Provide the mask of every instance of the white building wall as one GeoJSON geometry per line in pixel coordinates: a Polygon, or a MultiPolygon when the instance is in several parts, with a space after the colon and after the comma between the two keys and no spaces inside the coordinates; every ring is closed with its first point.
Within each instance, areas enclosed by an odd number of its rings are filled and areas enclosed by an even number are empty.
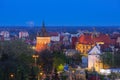
{"type": "Polygon", "coordinates": [[[95,68],[95,70],[98,66],[99,57],[101,56],[98,55],[88,55],[88,69],[92,69],[95,68]]]}
{"type": "Polygon", "coordinates": [[[10,35],[8,31],[1,31],[0,34],[1,35],[5,38],[9,38],[10,35]]]}
{"type": "Polygon", "coordinates": [[[58,36],[51,36],[50,39],[52,41],[60,41],[60,37],[58,36]]]}
{"type": "Polygon", "coordinates": [[[19,32],[19,38],[29,37],[27,36],[29,36],[28,32],[19,32]]]}

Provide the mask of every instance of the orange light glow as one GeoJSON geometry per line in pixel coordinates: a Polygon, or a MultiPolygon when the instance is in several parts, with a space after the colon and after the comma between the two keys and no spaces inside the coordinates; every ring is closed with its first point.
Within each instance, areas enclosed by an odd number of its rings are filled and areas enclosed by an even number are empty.
{"type": "Polygon", "coordinates": [[[42,73],[41,71],[40,75],[44,74],[42,73]]]}
{"type": "Polygon", "coordinates": [[[33,58],[38,58],[40,56],[36,55],[32,55],[33,58]]]}
{"type": "Polygon", "coordinates": [[[47,48],[47,44],[51,43],[50,42],[50,37],[37,37],[36,47],[36,51],[39,52],[47,48]]]}

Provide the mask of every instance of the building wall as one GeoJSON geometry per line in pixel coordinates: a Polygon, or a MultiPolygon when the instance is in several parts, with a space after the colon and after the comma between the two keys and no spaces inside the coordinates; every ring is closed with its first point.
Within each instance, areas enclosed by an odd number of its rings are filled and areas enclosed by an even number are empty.
{"type": "Polygon", "coordinates": [[[77,50],[84,54],[87,54],[88,52],[94,45],[85,44],[81,44],[77,43],[76,46],[76,50],[77,50]]]}
{"type": "Polygon", "coordinates": [[[19,38],[24,38],[29,36],[28,32],[19,32],[19,38]]]}
{"type": "Polygon", "coordinates": [[[103,69],[103,64],[99,59],[100,56],[98,55],[88,55],[88,68],[89,70],[93,70],[93,68],[97,71],[99,72],[102,67],[103,69]]]}
{"type": "Polygon", "coordinates": [[[36,44],[36,51],[40,52],[41,51],[47,48],[48,48],[48,44],[50,43],[50,37],[37,37],[36,41],[37,39],[36,44]]]}
{"type": "Polygon", "coordinates": [[[60,37],[58,36],[51,36],[51,41],[60,41],[60,37]]]}
{"type": "Polygon", "coordinates": [[[10,35],[8,31],[1,31],[0,34],[1,35],[5,38],[9,38],[9,34],[10,35]]]}

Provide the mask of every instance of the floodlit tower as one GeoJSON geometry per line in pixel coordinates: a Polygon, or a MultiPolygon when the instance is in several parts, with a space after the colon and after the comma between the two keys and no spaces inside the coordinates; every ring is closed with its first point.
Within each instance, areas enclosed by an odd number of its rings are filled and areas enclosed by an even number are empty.
{"type": "Polygon", "coordinates": [[[42,22],[42,27],[39,33],[37,33],[36,42],[36,51],[39,52],[48,48],[48,44],[50,43],[50,37],[49,37],[47,32],[45,26],[44,22],[42,22]]]}

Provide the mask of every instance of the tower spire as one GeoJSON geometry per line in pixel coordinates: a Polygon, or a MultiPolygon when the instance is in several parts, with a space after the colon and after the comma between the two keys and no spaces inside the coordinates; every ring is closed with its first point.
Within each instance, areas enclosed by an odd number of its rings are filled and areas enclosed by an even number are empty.
{"type": "Polygon", "coordinates": [[[45,28],[45,24],[43,19],[42,23],[42,27],[45,28]]]}
{"type": "Polygon", "coordinates": [[[42,25],[39,36],[43,37],[47,37],[48,35],[46,30],[44,21],[42,21],[42,25]]]}

